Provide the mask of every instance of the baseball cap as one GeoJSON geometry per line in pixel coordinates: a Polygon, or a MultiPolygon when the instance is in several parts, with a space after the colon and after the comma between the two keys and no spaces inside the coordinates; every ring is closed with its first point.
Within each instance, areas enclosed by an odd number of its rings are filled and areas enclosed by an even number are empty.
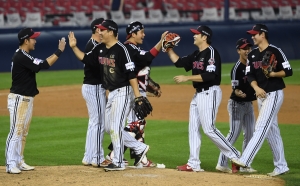
{"type": "Polygon", "coordinates": [[[95,26],[100,24],[105,20],[102,18],[98,18],[94,20],[93,20],[90,26],[91,26],[91,30],[93,31],[96,30],[97,27],[95,26]]]}
{"type": "Polygon", "coordinates": [[[255,35],[262,31],[263,32],[268,32],[268,29],[266,25],[262,24],[257,24],[253,26],[252,30],[247,31],[248,34],[255,35]]]}
{"type": "Polygon", "coordinates": [[[240,38],[236,43],[236,49],[242,49],[248,46],[250,46],[251,48],[252,45],[248,40],[244,38],[240,38]]]}
{"type": "Polygon", "coordinates": [[[118,26],[113,20],[107,19],[108,20],[104,20],[101,24],[97,25],[96,26],[102,30],[111,30],[115,33],[118,33],[118,26]]]}
{"type": "Polygon", "coordinates": [[[132,33],[136,32],[140,30],[144,29],[144,25],[140,22],[138,21],[134,21],[132,22],[127,26],[126,31],[127,34],[126,39],[129,39],[132,33]]]}
{"type": "Polygon", "coordinates": [[[20,30],[18,34],[18,39],[21,41],[28,38],[34,39],[38,37],[41,33],[39,32],[35,32],[31,29],[33,28],[24,28],[20,30]]]}
{"type": "Polygon", "coordinates": [[[212,31],[209,27],[205,26],[200,26],[196,29],[190,29],[191,32],[195,34],[201,34],[205,35],[209,37],[212,37],[212,31]]]}

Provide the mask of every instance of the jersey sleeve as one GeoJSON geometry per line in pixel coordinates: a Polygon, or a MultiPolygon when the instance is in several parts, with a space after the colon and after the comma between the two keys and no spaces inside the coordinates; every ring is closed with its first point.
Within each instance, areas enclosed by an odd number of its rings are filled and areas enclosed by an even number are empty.
{"type": "Polygon", "coordinates": [[[99,45],[94,46],[90,51],[86,52],[83,59],[82,60],[83,63],[86,64],[90,64],[92,65],[96,63],[100,63],[98,61],[98,52],[99,52],[101,47],[104,45],[101,44],[97,44],[99,45]]]}
{"type": "Polygon", "coordinates": [[[193,63],[195,59],[195,57],[196,53],[195,55],[196,50],[195,52],[189,55],[179,58],[174,64],[177,68],[185,68],[186,72],[190,71],[193,67],[193,63]]]}
{"type": "Polygon", "coordinates": [[[282,50],[279,47],[278,49],[278,53],[276,55],[276,62],[277,60],[276,69],[274,70],[279,71],[284,70],[286,75],[285,77],[292,76],[293,72],[290,64],[282,50]]]}
{"type": "Polygon", "coordinates": [[[42,69],[48,69],[50,66],[47,61],[48,60],[44,60],[36,58],[35,58],[27,54],[27,55],[24,56],[20,56],[19,61],[23,61],[22,62],[21,64],[25,66],[27,68],[37,73],[38,72],[42,69]]]}
{"type": "Polygon", "coordinates": [[[220,56],[214,48],[210,47],[210,52],[205,58],[204,65],[205,63],[205,72],[201,74],[201,76],[204,82],[211,81],[217,76],[221,74],[221,60],[220,56]]]}
{"type": "Polygon", "coordinates": [[[121,69],[122,67],[123,72],[125,72],[128,76],[129,81],[131,79],[136,78],[135,65],[136,64],[132,61],[132,57],[128,51],[126,47],[123,47],[123,51],[122,49],[120,53],[120,58],[121,58],[120,60],[124,62],[120,65],[122,65],[121,69]]]}
{"type": "Polygon", "coordinates": [[[134,54],[132,55],[136,61],[135,62],[135,63],[139,63],[141,67],[142,66],[150,66],[152,62],[152,60],[156,57],[149,51],[147,51],[143,50],[132,44],[129,44],[129,46],[128,50],[130,50],[130,54],[134,54]]]}
{"type": "Polygon", "coordinates": [[[241,86],[240,86],[242,82],[240,82],[243,77],[243,75],[239,69],[240,65],[239,67],[238,64],[235,64],[232,69],[231,72],[231,85],[233,90],[237,89],[241,89],[241,86]]]}

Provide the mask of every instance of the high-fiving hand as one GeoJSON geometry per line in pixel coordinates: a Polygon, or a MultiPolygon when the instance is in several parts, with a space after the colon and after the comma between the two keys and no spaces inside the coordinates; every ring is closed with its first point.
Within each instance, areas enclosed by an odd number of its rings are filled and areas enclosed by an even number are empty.
{"type": "Polygon", "coordinates": [[[77,41],[75,37],[74,32],[70,31],[68,36],[69,42],[69,44],[71,48],[76,47],[77,43],[77,41]]]}

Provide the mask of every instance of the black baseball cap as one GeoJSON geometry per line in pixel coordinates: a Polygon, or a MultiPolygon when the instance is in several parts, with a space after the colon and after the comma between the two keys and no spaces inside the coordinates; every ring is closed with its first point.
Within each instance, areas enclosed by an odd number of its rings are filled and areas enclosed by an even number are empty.
{"type": "Polygon", "coordinates": [[[236,43],[236,49],[243,49],[248,46],[251,47],[252,45],[248,40],[244,38],[240,38],[236,43]]]}
{"type": "Polygon", "coordinates": [[[111,30],[115,33],[118,33],[118,26],[113,20],[107,19],[108,20],[104,20],[101,24],[97,25],[96,26],[102,30],[111,30]]]}
{"type": "Polygon", "coordinates": [[[97,26],[95,26],[100,24],[105,20],[102,18],[98,18],[94,20],[93,20],[90,26],[91,26],[91,30],[94,31],[96,30],[97,26]]]}
{"type": "Polygon", "coordinates": [[[126,39],[129,39],[131,36],[131,34],[140,30],[144,29],[144,25],[140,22],[138,21],[134,21],[132,22],[127,26],[126,31],[127,34],[126,39]]]}
{"type": "Polygon", "coordinates": [[[255,35],[262,31],[262,32],[266,32],[267,34],[268,30],[268,29],[266,25],[262,24],[257,24],[253,26],[252,30],[247,31],[248,34],[255,35]]]}
{"type": "Polygon", "coordinates": [[[200,26],[196,29],[190,29],[191,32],[195,34],[201,34],[205,35],[209,37],[212,37],[212,31],[209,27],[202,25],[204,26],[200,26]]]}
{"type": "Polygon", "coordinates": [[[34,39],[38,37],[41,33],[39,32],[35,32],[31,29],[33,28],[24,28],[20,30],[18,34],[18,38],[20,42],[21,41],[28,38],[34,39]]]}

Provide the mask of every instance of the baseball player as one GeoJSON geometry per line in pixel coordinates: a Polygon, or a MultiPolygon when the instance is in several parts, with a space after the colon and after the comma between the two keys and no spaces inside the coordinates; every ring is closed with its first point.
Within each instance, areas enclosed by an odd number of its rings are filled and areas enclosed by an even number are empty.
{"type": "MultiPolygon", "coordinates": [[[[232,91],[227,107],[229,115],[229,120],[230,130],[226,138],[231,144],[234,144],[238,138],[242,129],[243,129],[244,133],[244,137],[242,149],[243,151],[252,137],[254,131],[255,119],[252,101],[256,100],[255,93],[253,89],[247,81],[245,73],[247,61],[247,56],[251,49],[252,44],[246,39],[242,38],[237,41],[236,46],[237,52],[239,55],[239,60],[236,62],[231,71],[231,82],[233,91],[232,91]]],[[[216,170],[223,172],[232,173],[232,170],[228,166],[228,158],[221,152],[219,158],[216,170]]],[[[254,169],[250,167],[240,169],[240,172],[258,172],[254,169]]]]}
{"type": "Polygon", "coordinates": [[[35,167],[27,165],[24,158],[24,151],[26,142],[26,138],[28,134],[31,120],[32,118],[33,104],[34,98],[39,92],[37,88],[36,75],[41,69],[47,69],[55,63],[65,48],[66,43],[64,38],[60,39],[56,52],[44,60],[36,58],[30,55],[29,52],[35,49],[36,39],[40,34],[40,32],[35,32],[30,28],[23,28],[18,32],[19,46],[12,58],[12,65],[11,69],[12,77],[12,85],[10,89],[10,93],[8,96],[8,109],[10,113],[10,131],[7,138],[6,143],[5,155],[6,159],[6,173],[18,174],[24,171],[34,170],[35,167]]]}
{"type": "MultiPolygon", "coordinates": [[[[161,39],[150,51],[146,51],[137,46],[142,44],[145,36],[144,30],[144,26],[141,22],[137,21],[133,21],[128,25],[126,29],[127,37],[126,36],[127,41],[124,44],[131,55],[135,62],[140,94],[145,97],[147,97],[146,93],[147,91],[148,82],[150,77],[150,66],[152,61],[158,54],[161,49],[163,39],[167,32],[163,33],[161,39]]],[[[136,116],[133,110],[131,110],[127,118],[127,125],[124,130],[127,132],[138,140],[144,143],[144,130],[146,126],[146,119],[139,120],[136,116]]],[[[153,167],[157,165],[154,163],[145,156],[141,163],[142,163],[144,167],[153,167]]],[[[112,151],[105,157],[110,160],[114,157],[114,152],[112,151]]],[[[131,158],[135,158],[135,153],[131,148],[130,150],[131,158]]],[[[112,144],[108,146],[110,150],[114,150],[112,144]]],[[[161,92],[159,88],[157,97],[160,97],[161,92]]],[[[137,166],[136,161],[133,165],[137,166]]],[[[126,152],[127,147],[124,147],[126,152]]]]}
{"type": "Polygon", "coordinates": [[[201,141],[200,127],[202,126],[204,132],[217,146],[225,156],[231,159],[238,158],[240,153],[231,144],[221,133],[215,126],[216,117],[222,96],[222,92],[219,86],[221,79],[221,61],[220,56],[217,50],[211,46],[212,30],[206,26],[200,26],[196,29],[190,29],[194,36],[194,43],[199,49],[188,55],[180,58],[172,49],[168,50],[168,55],[177,68],[183,67],[186,71],[192,70],[192,75],[190,76],[179,75],[174,77],[174,82],[179,83],[189,81],[193,81],[193,87],[197,90],[190,104],[189,119],[189,136],[190,156],[187,164],[176,167],[180,171],[196,171],[194,172],[204,171],[200,166],[200,161],[199,157],[201,141]]]}
{"type": "MultiPolygon", "coordinates": [[[[82,160],[83,165],[91,165],[94,167],[103,167],[107,166],[110,162],[104,158],[104,151],[102,146],[104,134],[104,120],[106,101],[106,91],[103,86],[103,77],[102,79],[103,72],[100,71],[101,67],[99,63],[85,63],[84,66],[84,79],[82,87],[82,94],[87,106],[89,117],[84,156],[82,160]]],[[[103,18],[99,18],[92,21],[91,25],[92,35],[87,44],[86,45],[85,52],[89,52],[96,46],[100,43],[100,34],[95,30],[100,29],[95,26],[101,24],[104,19],[103,18]]]]}
{"type": "Polygon", "coordinates": [[[135,70],[135,65],[131,58],[131,57],[126,48],[122,43],[117,40],[118,30],[118,26],[113,20],[104,20],[100,25],[96,25],[100,30],[100,36],[102,43],[98,45],[89,52],[88,53],[84,53],[77,48],[76,43],[76,39],[73,32],[69,33],[70,46],[78,59],[84,62],[98,61],[103,69],[103,83],[106,89],[109,90],[108,99],[105,112],[105,131],[110,134],[112,143],[114,148],[114,157],[111,163],[103,169],[112,171],[119,170],[124,170],[125,166],[123,160],[124,145],[130,148],[134,149],[135,153],[138,154],[137,159],[137,163],[140,163],[149,149],[149,146],[143,143],[138,141],[125,131],[123,126],[128,115],[133,105],[134,96],[139,97],[141,96],[138,88],[138,84],[134,70],[135,70]]]}
{"type": "Polygon", "coordinates": [[[247,79],[255,91],[258,103],[259,113],[255,126],[255,131],[252,137],[240,158],[232,160],[233,164],[239,167],[250,167],[253,160],[256,154],[263,144],[265,138],[266,138],[272,150],[275,169],[266,175],[275,176],[287,173],[289,170],[284,154],[284,148],[278,124],[277,115],[282,104],[284,95],[283,90],[285,87],[283,77],[291,76],[293,72],[291,67],[285,55],[281,49],[269,43],[268,36],[269,31],[266,25],[261,24],[257,24],[250,30],[246,32],[252,35],[253,43],[258,46],[248,54],[248,60],[246,70],[247,79]],[[275,59],[274,66],[275,66],[274,70],[268,74],[265,74],[262,67],[262,60],[267,52],[271,52],[275,59]]]}

